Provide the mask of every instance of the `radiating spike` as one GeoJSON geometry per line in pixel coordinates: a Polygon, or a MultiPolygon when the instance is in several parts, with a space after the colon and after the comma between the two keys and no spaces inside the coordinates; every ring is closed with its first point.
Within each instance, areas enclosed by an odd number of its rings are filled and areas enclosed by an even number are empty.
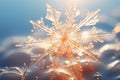
{"type": "MultiPolygon", "coordinates": [[[[45,53],[40,55],[41,56],[35,57],[34,56],[33,61],[31,65],[35,64],[39,64],[40,62],[45,60],[48,57],[50,57],[51,62],[55,64],[54,62],[59,62],[63,63],[61,62],[67,59],[73,59],[74,61],[74,56],[76,59],[76,56],[79,57],[84,56],[86,59],[87,60],[99,61],[100,63],[99,56],[96,54],[94,54],[92,49],[90,49],[94,47],[95,46],[91,43],[94,41],[99,42],[103,42],[104,40],[105,34],[102,32],[101,32],[94,27],[90,30],[87,30],[87,32],[84,28],[83,31],[80,31],[81,27],[86,26],[86,25],[89,26],[94,25],[99,21],[98,18],[98,12],[100,11],[99,9],[95,11],[88,14],[86,12],[87,16],[84,19],[77,24],[75,21],[76,18],[74,18],[80,14],[76,8],[75,7],[71,8],[66,12],[67,20],[61,23],[60,21],[59,23],[59,19],[61,15],[61,12],[56,10],[49,5],[47,3],[47,10],[46,19],[50,20],[51,21],[53,26],[51,27],[52,28],[45,26],[43,19],[41,19],[35,22],[31,20],[30,21],[30,22],[33,26],[33,31],[39,34],[39,33],[42,29],[43,31],[48,33],[48,34],[45,38],[33,36],[28,37],[28,39],[25,43],[19,44],[19,45],[23,47],[31,53],[30,51],[34,48],[43,48],[45,49],[45,53]],[[62,58],[66,58],[65,59],[61,60],[62,58]],[[77,55],[75,55],[76,53],[77,55]]],[[[45,65],[45,64],[41,65],[39,66],[42,67],[45,65]]],[[[82,61],[75,61],[76,63],[82,61]]],[[[49,66],[51,65],[46,65],[49,66]]],[[[44,61],[43,63],[45,63],[44,61]]],[[[68,64],[70,64],[69,62],[68,64]]]]}

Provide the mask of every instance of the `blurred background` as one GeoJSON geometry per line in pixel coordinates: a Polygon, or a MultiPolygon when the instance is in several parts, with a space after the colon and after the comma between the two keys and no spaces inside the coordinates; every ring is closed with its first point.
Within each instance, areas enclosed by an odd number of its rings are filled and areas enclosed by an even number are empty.
{"type": "MultiPolygon", "coordinates": [[[[46,3],[50,4],[51,5],[57,9],[62,11],[62,12],[67,9],[68,5],[71,6],[70,1],[60,0],[0,0],[0,43],[3,43],[4,40],[11,37],[16,36],[25,36],[29,34],[32,27],[32,26],[29,22],[29,20],[37,20],[41,17],[45,17],[46,13],[46,3]],[[66,6],[67,4],[67,8],[66,6]]],[[[100,13],[99,14],[100,18],[100,22],[97,25],[97,27],[101,27],[103,29],[108,31],[112,31],[112,30],[120,21],[120,4],[119,6],[120,0],[78,0],[78,6],[80,10],[87,9],[91,11],[93,11],[97,9],[101,9],[100,13]]]]}
{"type": "MultiPolygon", "coordinates": [[[[25,62],[28,66],[30,63],[30,56],[20,49],[15,46],[17,42],[24,41],[27,35],[31,34],[32,25],[28,22],[31,20],[35,20],[35,21],[41,18],[42,17],[44,18],[46,14],[46,5],[47,3],[54,7],[55,9],[59,10],[64,13],[64,11],[70,7],[75,0],[0,0],[0,68],[3,68],[7,66],[23,66],[23,65],[25,62]],[[22,61],[21,59],[22,57],[22,61]]],[[[100,57],[106,65],[107,67],[100,65],[99,66],[99,71],[103,77],[105,79],[99,79],[102,80],[120,80],[120,75],[119,77],[120,71],[120,42],[119,42],[120,38],[120,0],[77,0],[78,8],[80,10],[85,10],[96,11],[94,10],[100,9],[99,18],[100,21],[96,24],[96,26],[104,31],[112,33],[113,31],[117,34],[116,37],[118,40],[119,44],[118,45],[116,50],[115,46],[116,44],[112,42],[105,42],[108,44],[102,46],[98,44],[100,53],[101,55],[101,57],[100,57]],[[117,27],[116,29],[114,28],[117,27]]],[[[45,20],[45,23],[49,26],[50,21],[45,20]]],[[[0,80],[3,80],[3,78],[2,79],[0,74],[0,80]]],[[[5,80],[9,79],[7,78],[8,79],[4,79],[5,80]]],[[[15,80],[13,79],[12,79],[10,80],[15,80]]]]}

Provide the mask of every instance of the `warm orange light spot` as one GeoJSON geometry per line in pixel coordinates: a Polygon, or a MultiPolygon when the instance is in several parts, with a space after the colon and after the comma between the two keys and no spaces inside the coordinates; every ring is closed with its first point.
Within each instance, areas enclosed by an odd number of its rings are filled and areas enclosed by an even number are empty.
{"type": "Polygon", "coordinates": [[[68,38],[67,35],[63,35],[61,40],[64,42],[67,41],[68,38]]]}
{"type": "MultiPolygon", "coordinates": [[[[74,58],[74,54],[75,54],[79,57],[83,56],[82,55],[86,57],[86,59],[94,60],[99,61],[99,59],[97,55],[93,53],[94,51],[89,50],[89,46],[88,48],[90,42],[102,42],[103,40],[104,33],[103,33],[99,31],[94,27],[89,31],[81,31],[81,29],[80,28],[84,26],[90,26],[94,25],[99,21],[97,16],[99,11],[100,11],[99,9],[86,15],[86,17],[77,24],[76,23],[76,17],[81,16],[77,14],[79,10],[76,9],[76,4],[72,6],[71,7],[70,9],[65,12],[66,18],[65,22],[60,21],[61,13],[61,12],[55,9],[51,6],[47,4],[47,10],[46,17],[44,17],[52,22],[52,27],[49,27],[44,24],[43,18],[37,21],[30,21],[34,28],[33,27],[33,31],[35,31],[35,34],[39,36],[37,37],[39,38],[33,37],[28,38],[28,39],[25,44],[21,45],[17,45],[19,46],[27,48],[30,52],[33,47],[44,48],[46,51],[44,57],[52,54],[52,56],[55,56],[51,58],[57,58],[56,57],[60,59],[63,57],[61,56],[68,58],[66,59],[70,59],[74,58]],[[40,31],[43,30],[43,33],[41,34],[45,33],[45,35],[39,35],[40,31]],[[81,52],[81,55],[78,54],[81,52]],[[85,45],[89,44],[88,45],[88,46],[85,45]],[[46,37],[43,37],[44,36],[46,37]]],[[[71,0],[72,2],[75,0],[71,0]]]]}

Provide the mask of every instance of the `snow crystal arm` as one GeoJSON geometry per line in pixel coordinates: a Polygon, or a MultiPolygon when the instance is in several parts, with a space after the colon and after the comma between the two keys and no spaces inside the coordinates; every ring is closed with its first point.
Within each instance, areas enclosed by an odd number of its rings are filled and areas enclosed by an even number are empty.
{"type": "Polygon", "coordinates": [[[89,24],[92,25],[96,24],[98,22],[97,15],[100,10],[99,8],[98,10],[97,10],[94,12],[92,12],[84,19],[74,28],[76,30],[74,31],[79,31],[79,30],[81,27],[89,24]]]}

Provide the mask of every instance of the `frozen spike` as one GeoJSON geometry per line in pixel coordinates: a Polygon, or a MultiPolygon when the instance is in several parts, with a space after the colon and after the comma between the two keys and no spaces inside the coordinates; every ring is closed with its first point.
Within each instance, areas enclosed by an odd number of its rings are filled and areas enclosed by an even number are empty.
{"type": "MultiPolygon", "coordinates": [[[[88,16],[84,19],[76,26],[75,31],[79,31],[80,28],[88,23],[92,20],[94,20],[94,19],[100,10],[99,9],[94,12],[90,12],[92,13],[88,14],[88,16]]],[[[95,23],[96,23],[96,22],[95,21],[95,23]]]]}
{"type": "MultiPolygon", "coordinates": [[[[79,30],[83,30],[80,28],[83,27],[86,25],[91,26],[89,25],[94,25],[99,21],[98,18],[98,11],[99,13],[100,9],[97,10],[88,14],[85,18],[78,23],[75,23],[76,16],[79,16],[80,14],[81,13],[77,10],[73,8],[70,8],[70,10],[67,10],[66,15],[67,18],[65,22],[65,19],[64,22],[61,23],[61,21],[59,19],[61,15],[61,12],[56,10],[49,5],[47,3],[47,10],[46,19],[50,20],[51,21],[53,26],[51,28],[46,26],[45,25],[43,20],[41,19],[37,21],[33,22],[35,21],[30,20],[30,22],[33,26],[34,30],[34,33],[36,30],[36,34],[38,31],[38,35],[41,30],[44,30],[42,31],[47,32],[48,35],[44,38],[37,36],[37,39],[36,36],[32,36],[28,37],[28,39],[25,43],[21,44],[19,44],[27,49],[25,50],[30,52],[29,53],[31,53],[30,51],[35,47],[42,48],[46,49],[45,53],[40,55],[40,56],[33,58],[35,60],[31,63],[34,64],[36,64],[42,61],[44,60],[42,59],[46,59],[46,55],[48,57],[50,57],[51,62],[57,61],[55,60],[60,59],[61,61],[62,56],[66,55],[65,56],[65,59],[71,59],[75,57],[75,54],[77,54],[77,56],[85,56],[86,61],[87,59],[95,61],[100,61],[98,56],[92,52],[90,48],[94,47],[95,46],[91,43],[94,41],[99,42],[103,42],[105,34],[102,33],[104,32],[99,32],[94,26],[91,30],[85,31],[87,30],[81,31],[79,30]],[[87,46],[86,48],[84,47],[87,46]]],[[[43,64],[44,65],[39,65],[41,66],[45,65],[43,64]]],[[[68,64],[70,64],[69,62],[68,64]]]]}
{"type": "Polygon", "coordinates": [[[32,20],[28,21],[32,24],[34,23],[32,20]]]}
{"type": "Polygon", "coordinates": [[[53,32],[52,30],[44,25],[43,21],[39,20],[38,23],[31,21],[30,20],[31,24],[32,24],[36,27],[39,29],[37,30],[42,29],[50,34],[54,33],[53,32]]]}
{"type": "Polygon", "coordinates": [[[39,20],[38,19],[37,24],[43,24],[43,20],[39,20]]]}
{"type": "Polygon", "coordinates": [[[61,15],[61,12],[56,10],[51,7],[52,6],[47,5],[47,13],[45,18],[51,21],[52,21],[52,23],[56,30],[59,30],[61,26],[60,27],[59,19],[61,15]]]}

